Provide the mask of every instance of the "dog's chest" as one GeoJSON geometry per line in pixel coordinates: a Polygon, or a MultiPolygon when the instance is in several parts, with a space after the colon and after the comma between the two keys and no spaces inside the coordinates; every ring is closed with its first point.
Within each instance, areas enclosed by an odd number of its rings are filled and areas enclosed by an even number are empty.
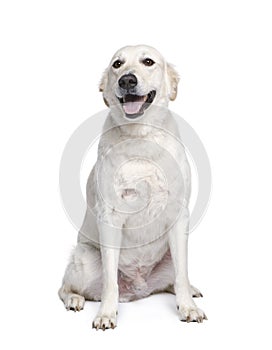
{"type": "Polygon", "coordinates": [[[128,213],[128,216],[137,213],[143,212],[150,217],[156,216],[163,206],[165,207],[169,198],[169,194],[178,191],[174,187],[179,183],[181,187],[183,181],[176,181],[180,174],[180,169],[175,158],[171,152],[177,152],[171,143],[168,138],[158,134],[158,137],[150,139],[128,138],[121,139],[113,144],[108,143],[101,146],[97,169],[98,191],[106,204],[110,204],[111,208],[116,212],[128,213]]]}
{"type": "Polygon", "coordinates": [[[164,202],[167,198],[168,187],[166,178],[164,173],[156,163],[149,159],[135,157],[135,158],[128,159],[117,169],[113,180],[113,184],[116,196],[123,205],[123,207],[127,207],[129,211],[133,210],[134,212],[143,209],[143,207],[149,207],[150,210],[152,205],[159,199],[164,202]]]}

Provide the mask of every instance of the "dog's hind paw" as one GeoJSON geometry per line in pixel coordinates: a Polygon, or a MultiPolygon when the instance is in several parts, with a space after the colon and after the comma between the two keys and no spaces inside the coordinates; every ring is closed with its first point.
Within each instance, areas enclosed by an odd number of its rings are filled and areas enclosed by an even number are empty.
{"type": "Polygon", "coordinates": [[[70,310],[77,311],[81,311],[84,307],[85,302],[85,298],[84,297],[77,294],[68,294],[65,302],[65,306],[68,311],[70,310]]]}
{"type": "Polygon", "coordinates": [[[192,297],[196,298],[203,297],[202,293],[197,288],[192,285],[190,287],[191,289],[191,293],[192,297]]]}

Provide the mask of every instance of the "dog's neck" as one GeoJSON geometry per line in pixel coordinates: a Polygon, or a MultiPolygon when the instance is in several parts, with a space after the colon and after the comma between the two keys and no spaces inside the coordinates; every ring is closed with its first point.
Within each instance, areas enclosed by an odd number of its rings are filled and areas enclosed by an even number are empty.
{"type": "Polygon", "coordinates": [[[112,127],[119,127],[120,131],[123,136],[138,137],[144,137],[150,133],[154,133],[154,127],[159,129],[164,128],[165,123],[171,118],[171,114],[169,110],[165,107],[161,107],[153,106],[150,110],[146,111],[144,115],[138,118],[131,120],[126,119],[118,114],[116,116],[115,111],[111,111],[105,124],[104,129],[108,129],[112,127]]]}

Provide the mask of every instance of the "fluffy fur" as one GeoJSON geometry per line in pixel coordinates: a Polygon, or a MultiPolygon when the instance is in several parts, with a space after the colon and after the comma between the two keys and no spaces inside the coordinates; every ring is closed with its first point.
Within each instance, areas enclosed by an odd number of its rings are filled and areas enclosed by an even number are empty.
{"type": "Polygon", "coordinates": [[[187,271],[187,247],[189,216],[188,206],[190,194],[190,170],[184,149],[179,140],[179,133],[174,120],[167,108],[169,100],[176,99],[179,77],[173,66],[167,63],[158,51],[148,46],[139,45],[122,48],[113,57],[101,80],[100,87],[105,102],[110,109],[99,144],[97,162],[89,177],[87,185],[87,202],[88,206],[83,224],[78,236],[78,243],[73,252],[65,273],[59,295],[67,309],[82,310],[85,300],[101,301],[100,309],[92,324],[97,330],[116,327],[118,302],[125,302],[145,297],[153,293],[165,291],[175,293],[179,318],[183,321],[201,321],[207,317],[196,305],[191,296],[201,296],[200,292],[189,283],[187,271]],[[137,77],[137,84],[132,93],[142,96],[147,96],[151,90],[156,92],[155,98],[142,114],[132,119],[125,112],[120,99],[124,93],[120,88],[119,79],[129,73],[137,77]],[[146,57],[155,63],[151,65],[144,64],[146,57]],[[121,63],[120,67],[114,68],[113,64],[118,59],[121,63]]]}

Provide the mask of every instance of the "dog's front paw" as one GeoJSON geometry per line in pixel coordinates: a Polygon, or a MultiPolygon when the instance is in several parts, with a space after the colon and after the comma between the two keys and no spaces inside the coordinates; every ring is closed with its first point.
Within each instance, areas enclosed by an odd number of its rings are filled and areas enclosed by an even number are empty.
{"type": "Polygon", "coordinates": [[[204,321],[202,320],[207,320],[207,317],[204,312],[195,305],[191,305],[189,306],[185,305],[181,305],[177,307],[180,320],[186,322],[196,322],[201,323],[204,321]]]}
{"type": "Polygon", "coordinates": [[[104,330],[103,331],[107,329],[114,329],[117,325],[117,315],[116,317],[117,312],[116,312],[109,315],[104,315],[98,314],[94,320],[92,326],[94,328],[97,330],[100,329],[104,330]]]}

